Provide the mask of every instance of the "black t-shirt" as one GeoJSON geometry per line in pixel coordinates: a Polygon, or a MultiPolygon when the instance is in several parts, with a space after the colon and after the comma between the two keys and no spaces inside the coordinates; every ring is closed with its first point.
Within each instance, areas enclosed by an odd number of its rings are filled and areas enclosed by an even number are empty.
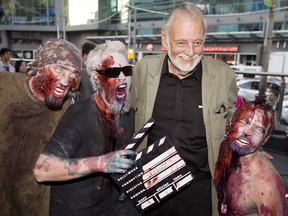
{"type": "Polygon", "coordinates": [[[80,100],[83,100],[89,97],[95,93],[94,88],[93,90],[92,83],[90,81],[90,77],[86,69],[85,69],[80,72],[81,79],[80,82],[79,90],[80,94],[80,100]]]}
{"type": "MultiPolygon", "coordinates": [[[[56,156],[66,158],[79,158],[102,155],[108,152],[119,149],[128,144],[134,132],[134,113],[132,109],[129,113],[122,114],[120,118],[120,122],[117,124],[107,122],[100,113],[93,96],[71,106],[64,115],[49,142],[42,153],[47,154],[51,154],[56,156]]],[[[113,181],[108,174],[100,173],[96,173],[83,178],[66,182],[54,184],[51,188],[51,203],[56,202],[63,206],[67,206],[67,215],[71,215],[77,212],[77,215],[108,215],[113,209],[119,196],[119,192],[113,181]]],[[[51,212],[57,212],[57,209],[50,209],[51,212]]],[[[57,208],[57,205],[51,205],[51,208],[57,208]]]]}

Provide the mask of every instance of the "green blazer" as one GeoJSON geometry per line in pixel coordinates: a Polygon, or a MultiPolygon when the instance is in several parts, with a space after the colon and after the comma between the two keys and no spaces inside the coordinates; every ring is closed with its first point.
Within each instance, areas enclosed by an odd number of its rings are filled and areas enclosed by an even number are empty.
{"type": "MultiPolygon", "coordinates": [[[[235,106],[237,99],[237,89],[234,71],[228,67],[226,63],[205,57],[202,60],[202,94],[203,116],[206,132],[206,136],[208,148],[208,157],[209,165],[212,177],[214,177],[214,172],[220,146],[225,134],[225,130],[230,118],[233,114],[235,110],[235,106]]],[[[166,54],[160,54],[147,56],[142,59],[135,65],[132,77],[131,97],[132,105],[135,110],[135,131],[138,131],[152,115],[155,100],[162,70],[163,64],[166,54]]],[[[214,211],[213,215],[217,215],[217,198],[213,188],[213,207],[214,211]]],[[[147,138],[145,138],[137,150],[141,150],[147,146],[147,138]]]]}

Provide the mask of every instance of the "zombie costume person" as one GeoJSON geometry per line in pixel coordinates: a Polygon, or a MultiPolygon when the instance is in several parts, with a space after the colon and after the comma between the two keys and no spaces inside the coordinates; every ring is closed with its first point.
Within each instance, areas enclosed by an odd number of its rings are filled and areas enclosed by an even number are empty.
{"type": "Polygon", "coordinates": [[[132,67],[128,65],[127,53],[124,44],[118,41],[109,41],[98,46],[88,54],[87,69],[90,74],[91,80],[96,91],[94,95],[84,100],[78,102],[69,108],[59,123],[52,137],[44,149],[35,166],[34,173],[37,180],[41,182],[56,182],[51,188],[51,200],[50,215],[88,215],[106,216],[111,215],[129,215],[128,208],[124,202],[119,201],[120,194],[116,186],[113,181],[107,173],[123,173],[133,165],[134,161],[121,156],[135,154],[135,152],[128,150],[119,150],[126,146],[133,134],[134,122],[134,113],[130,106],[128,94],[131,82],[132,67]]]}
{"type": "Polygon", "coordinates": [[[80,68],[80,52],[74,45],[64,40],[52,39],[40,46],[36,53],[36,59],[39,65],[34,67],[34,75],[28,77],[24,74],[16,73],[0,72],[0,161],[0,215],[10,216],[21,215],[37,216],[48,215],[49,203],[49,187],[39,184],[35,179],[32,170],[40,153],[52,134],[63,113],[69,105],[68,100],[62,108],[62,106],[66,99],[66,95],[72,86],[80,68]]]}
{"type": "Polygon", "coordinates": [[[237,110],[232,118],[230,125],[227,131],[227,138],[221,144],[218,160],[216,164],[215,177],[215,184],[219,201],[218,210],[220,215],[271,215],[284,216],[286,209],[285,190],[283,182],[279,174],[270,161],[263,157],[258,150],[261,145],[265,144],[274,128],[274,116],[272,106],[268,103],[263,95],[256,96],[255,101],[244,104],[237,110]]]}

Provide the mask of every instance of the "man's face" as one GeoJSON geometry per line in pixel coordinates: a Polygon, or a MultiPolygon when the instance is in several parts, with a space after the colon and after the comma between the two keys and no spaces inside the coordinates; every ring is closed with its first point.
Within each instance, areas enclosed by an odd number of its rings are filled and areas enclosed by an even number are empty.
{"type": "Polygon", "coordinates": [[[130,108],[130,104],[128,100],[128,95],[132,80],[131,75],[125,75],[124,72],[129,70],[128,62],[125,56],[118,54],[110,54],[112,55],[107,54],[102,62],[101,68],[96,70],[102,70],[102,74],[98,72],[96,75],[96,80],[98,80],[98,90],[100,95],[102,99],[108,107],[109,112],[115,114],[121,111],[128,111],[130,108]],[[109,77],[108,74],[109,73],[116,77],[109,77]]]}
{"type": "Polygon", "coordinates": [[[62,64],[56,64],[52,65],[48,65],[39,69],[37,74],[33,82],[33,86],[35,91],[39,94],[43,96],[47,106],[50,108],[57,108],[62,106],[64,99],[72,87],[75,86],[76,80],[78,76],[78,72],[75,67],[60,65],[62,64]]]}
{"type": "Polygon", "coordinates": [[[174,66],[179,72],[180,74],[185,75],[193,70],[201,60],[204,46],[204,27],[200,21],[193,20],[190,16],[183,14],[175,14],[174,20],[171,24],[169,31],[169,36],[162,32],[162,42],[163,46],[167,48],[169,57],[171,62],[174,66]]]}
{"type": "Polygon", "coordinates": [[[7,52],[5,52],[2,57],[2,60],[6,61],[10,61],[11,57],[11,52],[9,51],[7,52]]]}
{"type": "Polygon", "coordinates": [[[268,94],[268,99],[272,105],[276,104],[277,103],[277,99],[278,99],[274,93],[275,92],[269,91],[268,94]]]}
{"type": "Polygon", "coordinates": [[[241,110],[239,114],[236,118],[231,124],[229,132],[227,136],[231,150],[239,155],[246,155],[255,152],[260,146],[264,141],[265,131],[267,130],[264,125],[264,111],[260,109],[256,109],[254,113],[254,107],[248,107],[248,108],[241,110]]]}

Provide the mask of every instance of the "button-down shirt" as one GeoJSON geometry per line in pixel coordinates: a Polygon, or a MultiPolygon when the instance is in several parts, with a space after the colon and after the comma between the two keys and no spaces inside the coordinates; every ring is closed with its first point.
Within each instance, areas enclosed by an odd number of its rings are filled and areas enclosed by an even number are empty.
{"type": "Polygon", "coordinates": [[[204,123],[203,119],[201,86],[202,68],[201,61],[197,66],[195,72],[189,76],[181,80],[175,75],[168,72],[168,58],[166,58],[162,71],[160,82],[156,98],[152,116],[155,121],[155,125],[149,134],[148,140],[148,144],[151,144],[164,136],[168,135],[168,136],[183,159],[192,172],[192,173],[209,172],[208,158],[208,154],[204,123]]]}

